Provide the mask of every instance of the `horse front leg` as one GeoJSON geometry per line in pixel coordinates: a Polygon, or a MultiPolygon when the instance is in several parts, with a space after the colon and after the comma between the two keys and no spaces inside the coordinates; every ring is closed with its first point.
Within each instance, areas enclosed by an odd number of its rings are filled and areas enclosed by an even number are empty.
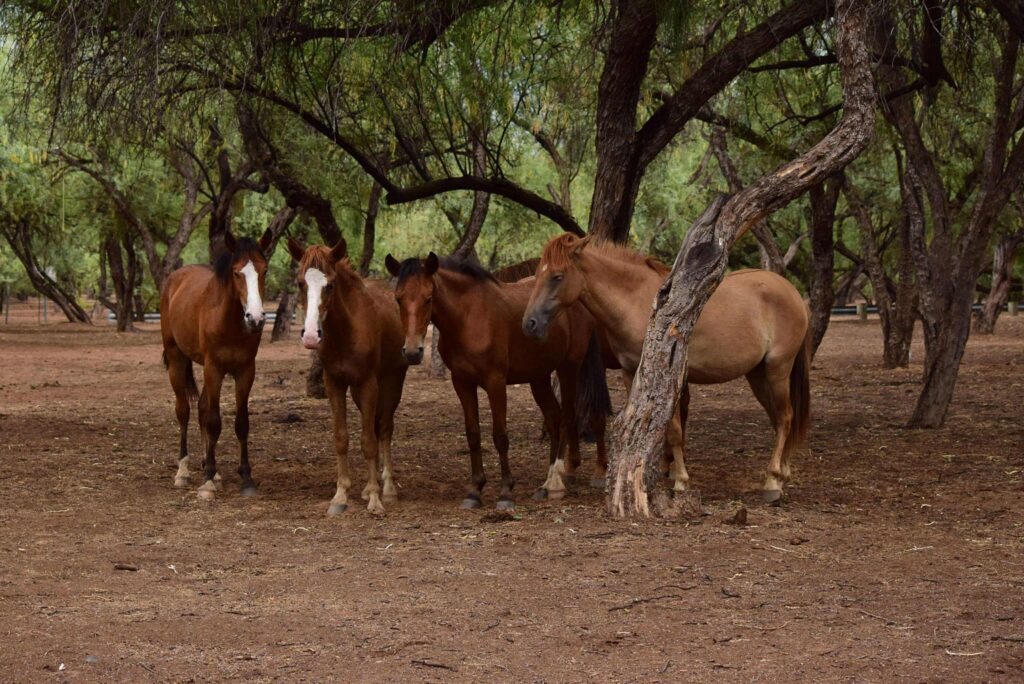
{"type": "Polygon", "coordinates": [[[249,417],[248,401],[255,375],[255,362],[234,375],[235,383],[236,414],[235,419],[235,433],[239,443],[240,453],[240,462],[238,472],[241,478],[241,495],[246,496],[254,496],[256,492],[256,487],[252,479],[248,453],[249,417]]]}
{"type": "Polygon", "coordinates": [[[673,481],[673,492],[681,492],[688,489],[689,477],[685,465],[685,429],[688,416],[688,407],[690,398],[689,385],[685,384],[683,388],[678,404],[677,410],[673,416],[666,434],[667,442],[671,450],[672,461],[669,465],[669,475],[673,481]]]}
{"type": "Polygon", "coordinates": [[[383,515],[385,511],[381,499],[381,485],[378,477],[379,463],[379,446],[376,425],[376,418],[379,393],[378,383],[376,377],[371,377],[355,388],[354,396],[361,415],[361,449],[367,468],[367,483],[362,493],[363,499],[368,501],[367,510],[374,515],[383,515]]]}
{"type": "Polygon", "coordinates": [[[189,483],[188,446],[188,424],[191,410],[189,398],[190,391],[194,391],[190,386],[190,367],[192,362],[175,348],[165,349],[165,355],[169,377],[175,396],[175,413],[179,428],[179,455],[177,465],[177,471],[174,478],[174,486],[180,488],[187,487],[189,483]]]}
{"type": "Polygon", "coordinates": [[[329,505],[328,515],[334,516],[343,514],[348,508],[347,492],[351,484],[348,456],[348,449],[347,404],[346,400],[347,386],[335,380],[328,374],[324,373],[325,386],[332,411],[333,439],[336,455],[337,483],[336,492],[329,505]]]}
{"type": "Polygon", "coordinates": [[[471,477],[471,485],[466,497],[461,504],[462,509],[473,509],[482,507],[482,490],[486,483],[486,479],[483,468],[481,449],[481,438],[479,422],[479,407],[476,385],[457,378],[452,376],[453,385],[462,406],[464,414],[466,436],[470,455],[471,477]]]}
{"type": "Polygon", "coordinates": [[[562,448],[563,453],[560,465],[565,481],[571,484],[575,482],[576,472],[581,464],[577,406],[577,394],[579,374],[576,368],[562,370],[558,372],[561,391],[561,414],[563,443],[562,448]],[[567,450],[568,458],[563,457],[567,450]]]}
{"type": "Polygon", "coordinates": [[[534,494],[534,499],[541,500],[549,498],[556,499],[562,498],[565,493],[565,486],[561,476],[562,470],[560,460],[564,440],[562,436],[560,410],[549,379],[546,377],[530,384],[532,394],[542,413],[546,429],[550,439],[549,464],[546,480],[534,494]]]}
{"type": "Polygon", "coordinates": [[[508,454],[509,446],[509,441],[507,433],[507,389],[504,377],[500,378],[491,378],[486,389],[490,405],[492,417],[492,439],[499,456],[502,484],[496,507],[499,510],[514,510],[514,499],[513,495],[514,481],[511,472],[508,454]]]}
{"type": "Polygon", "coordinates": [[[202,394],[200,398],[200,420],[205,440],[204,481],[198,491],[199,497],[210,501],[215,498],[215,493],[219,487],[218,483],[219,479],[216,466],[216,447],[222,428],[220,409],[220,394],[224,376],[223,372],[212,363],[204,364],[204,385],[202,394]]]}

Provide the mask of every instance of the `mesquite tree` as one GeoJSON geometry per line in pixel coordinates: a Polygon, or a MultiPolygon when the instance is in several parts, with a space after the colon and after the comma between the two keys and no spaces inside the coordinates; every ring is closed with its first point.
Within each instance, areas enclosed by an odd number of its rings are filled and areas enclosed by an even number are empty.
{"type": "Polygon", "coordinates": [[[874,90],[866,39],[869,19],[866,4],[855,0],[841,0],[836,7],[837,27],[836,51],[843,82],[844,106],[842,119],[825,138],[804,154],[731,197],[716,199],[688,232],[671,273],[659,293],[645,339],[643,352],[627,403],[614,422],[609,509],[613,515],[651,515],[649,492],[653,491],[663,446],[662,438],[685,380],[688,339],[706,301],[724,275],[729,247],[755,223],[840,170],[867,146],[874,132],[874,90]]]}

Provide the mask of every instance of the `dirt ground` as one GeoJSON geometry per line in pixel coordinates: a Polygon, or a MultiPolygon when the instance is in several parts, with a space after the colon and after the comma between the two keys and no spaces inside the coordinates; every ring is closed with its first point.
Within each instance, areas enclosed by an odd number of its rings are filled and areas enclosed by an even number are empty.
{"type": "MultiPolygon", "coordinates": [[[[460,408],[450,384],[412,370],[397,418],[396,455],[401,501],[379,520],[354,504],[344,518],[325,517],[335,478],[326,402],[304,398],[305,355],[297,341],[262,346],[252,404],[252,449],[260,496],[249,500],[237,495],[237,454],[227,402],[220,460],[226,489],[213,504],[172,486],[178,432],[155,327],[120,336],[105,326],[11,324],[0,333],[0,681],[644,681],[1021,681],[1024,677],[1024,536],[1020,502],[1024,487],[1024,429],[1020,423],[1024,380],[1024,318],[1003,319],[994,338],[972,337],[946,428],[929,432],[902,429],[916,394],[923,352],[918,343],[910,370],[882,371],[877,321],[835,320],[814,365],[812,455],[796,464],[795,482],[779,509],[761,506],[758,491],[771,442],[769,424],[743,382],[694,390],[689,431],[688,468],[707,515],[691,521],[622,522],[605,517],[602,495],[586,486],[593,447],[587,446],[582,481],[560,502],[534,502],[529,493],[543,480],[547,448],[538,440],[540,416],[523,387],[512,391],[509,420],[519,499],[514,520],[493,514],[497,461],[489,448],[486,508],[460,511],[468,469],[460,408]],[[727,523],[744,504],[749,511],[746,527],[727,523]]],[[[355,448],[356,496],[365,476],[355,448]]]]}

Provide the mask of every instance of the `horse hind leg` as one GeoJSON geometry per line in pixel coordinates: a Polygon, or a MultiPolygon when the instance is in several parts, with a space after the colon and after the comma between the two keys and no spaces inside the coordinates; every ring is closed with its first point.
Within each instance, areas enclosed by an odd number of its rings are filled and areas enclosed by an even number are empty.
{"type": "MultiPolygon", "coordinates": [[[[790,434],[794,417],[789,394],[789,369],[766,368],[761,388],[766,394],[767,405],[771,407],[769,413],[776,432],[775,444],[767,470],[763,493],[765,503],[777,504],[781,500],[783,488],[789,474],[786,466],[787,444],[790,440],[790,434]]],[[[759,390],[754,390],[761,401],[759,390]]]]}
{"type": "Polygon", "coordinates": [[[670,477],[673,481],[673,492],[687,491],[690,479],[685,466],[685,428],[688,417],[689,393],[689,386],[685,385],[681,394],[677,409],[671,420],[666,433],[666,442],[671,452],[672,457],[668,472],[670,477]]]}
{"type": "Polygon", "coordinates": [[[377,432],[381,460],[383,464],[382,481],[383,479],[382,500],[386,503],[396,503],[398,499],[398,492],[394,480],[394,467],[391,450],[394,427],[394,408],[390,412],[386,409],[378,421],[377,432]]]}
{"type": "Polygon", "coordinates": [[[175,396],[175,413],[179,428],[180,437],[179,442],[179,453],[176,473],[174,477],[174,486],[180,488],[187,487],[189,483],[188,428],[191,409],[190,396],[195,387],[194,382],[191,378],[191,361],[174,348],[165,352],[165,359],[170,380],[175,396]]]}
{"type": "Polygon", "coordinates": [[[555,499],[562,498],[565,493],[565,484],[561,477],[563,470],[562,454],[564,447],[564,442],[559,405],[550,384],[547,379],[531,382],[531,390],[536,403],[541,410],[545,426],[550,439],[549,464],[546,480],[534,494],[534,499],[541,500],[549,498],[555,499]]]}

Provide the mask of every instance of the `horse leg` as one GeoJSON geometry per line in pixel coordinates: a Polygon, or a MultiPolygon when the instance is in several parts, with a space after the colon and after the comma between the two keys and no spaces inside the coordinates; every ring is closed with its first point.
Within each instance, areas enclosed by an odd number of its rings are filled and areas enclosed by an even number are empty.
{"type": "Polygon", "coordinates": [[[394,479],[394,467],[391,449],[394,426],[394,415],[401,398],[402,383],[405,377],[400,377],[397,381],[397,389],[392,383],[382,386],[380,400],[381,408],[377,420],[377,433],[383,467],[383,483],[382,498],[384,502],[391,503],[397,502],[398,494],[394,479]]]}
{"type": "Polygon", "coordinates": [[[381,498],[381,486],[378,474],[379,466],[379,449],[376,417],[378,408],[379,390],[376,376],[372,376],[355,388],[354,397],[361,416],[361,431],[360,435],[361,449],[368,471],[367,482],[362,495],[364,500],[368,501],[367,510],[374,515],[381,515],[385,513],[381,498]]]}
{"type": "Polygon", "coordinates": [[[187,446],[188,436],[188,424],[190,416],[190,402],[188,396],[188,368],[186,364],[191,364],[191,360],[186,357],[176,349],[166,349],[167,368],[172,388],[175,394],[175,411],[180,433],[180,438],[178,466],[174,481],[174,487],[188,487],[189,479],[188,450],[187,446]]]}
{"type": "Polygon", "coordinates": [[[563,427],[563,451],[568,446],[568,462],[562,461],[562,471],[566,477],[566,481],[573,483],[575,479],[575,474],[581,462],[579,442],[579,434],[577,418],[577,397],[578,371],[575,367],[557,372],[559,379],[561,391],[561,415],[563,427]]]}
{"type": "Polygon", "coordinates": [[[238,471],[241,478],[241,495],[246,496],[252,496],[256,494],[256,487],[252,480],[248,452],[249,416],[248,401],[255,375],[255,362],[234,375],[235,383],[236,414],[235,419],[235,433],[239,442],[240,454],[240,461],[238,471]]]}
{"type": "Polygon", "coordinates": [[[325,386],[331,406],[333,425],[333,438],[336,455],[336,463],[337,477],[336,492],[329,505],[328,514],[332,516],[344,513],[347,509],[347,491],[351,484],[348,455],[347,401],[346,403],[347,386],[334,380],[330,374],[324,372],[325,386]]]}
{"type": "Polygon", "coordinates": [[[218,487],[215,451],[222,427],[220,411],[220,395],[224,374],[210,362],[204,365],[204,385],[200,403],[201,420],[205,438],[204,482],[197,492],[201,499],[213,500],[218,487]]]}
{"type": "Polygon", "coordinates": [[[456,380],[453,375],[453,384],[463,409],[464,414],[466,435],[470,454],[471,476],[471,487],[461,505],[462,509],[474,509],[482,506],[482,490],[486,482],[483,468],[481,450],[481,439],[479,421],[479,409],[476,385],[460,380],[456,380]]]}
{"type": "Polygon", "coordinates": [[[672,459],[669,472],[670,476],[673,480],[673,491],[678,492],[684,491],[688,488],[689,476],[685,467],[685,428],[688,416],[688,407],[690,396],[688,382],[682,390],[677,407],[666,434],[667,443],[671,449],[672,459]]]}
{"type": "Polygon", "coordinates": [[[486,389],[490,405],[492,417],[492,439],[499,456],[502,484],[499,494],[496,509],[501,510],[512,510],[514,506],[513,488],[514,484],[508,456],[509,442],[507,431],[507,389],[504,377],[492,377],[486,389]]]}
{"type": "Polygon", "coordinates": [[[776,433],[775,444],[767,471],[763,494],[763,498],[766,503],[776,504],[781,498],[783,487],[788,474],[784,464],[786,455],[786,446],[792,426],[793,414],[789,393],[789,376],[790,368],[773,367],[766,363],[763,388],[767,393],[768,404],[772,407],[770,413],[776,433]]]}
{"type": "Polygon", "coordinates": [[[548,498],[563,498],[565,491],[565,487],[561,477],[561,470],[559,462],[563,441],[560,426],[560,410],[549,380],[545,378],[529,384],[535,400],[542,413],[546,430],[550,438],[549,464],[547,479],[535,493],[534,498],[540,500],[548,498]]]}

